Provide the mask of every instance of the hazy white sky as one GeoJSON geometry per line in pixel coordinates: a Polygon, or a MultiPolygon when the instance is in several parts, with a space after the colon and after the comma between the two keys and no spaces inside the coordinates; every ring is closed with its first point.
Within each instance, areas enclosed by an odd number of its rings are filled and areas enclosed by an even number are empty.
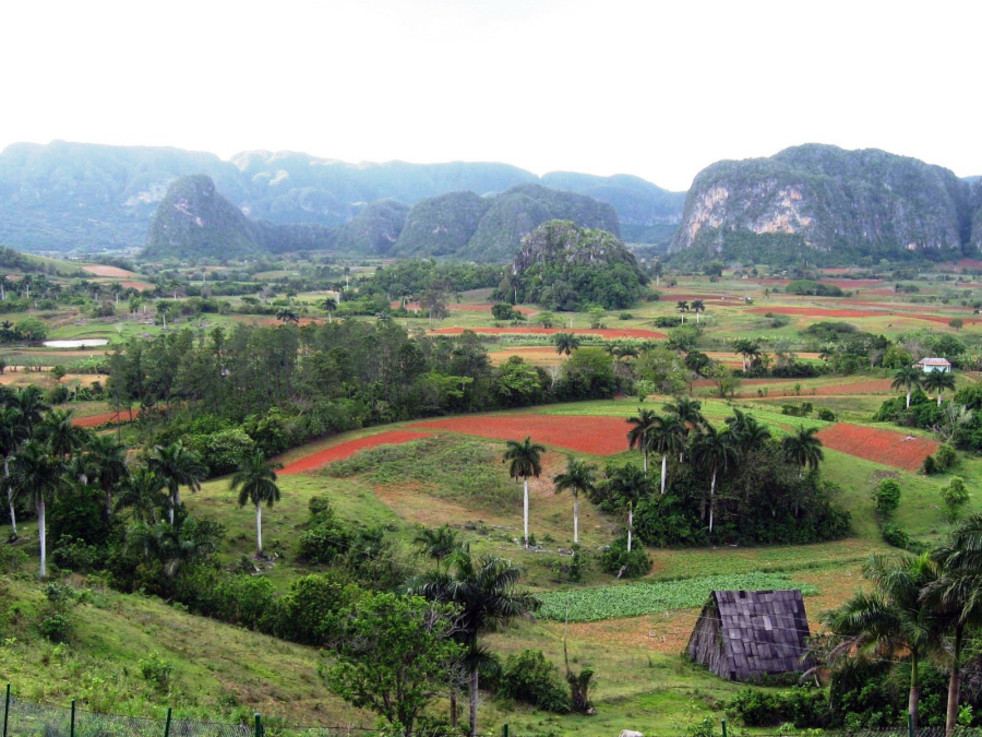
{"type": "Polygon", "coordinates": [[[875,147],[949,167],[961,176],[982,173],[979,79],[982,2],[833,2],[710,2],[622,0],[319,0],[116,2],[3,2],[0,8],[0,142],[65,140],[128,145],[168,145],[229,155],[248,149],[293,150],[349,161],[503,161],[540,173],[560,169],[602,174],[631,173],[671,189],[686,189],[698,170],[719,159],[770,155],[789,145],[818,141],[850,148],[875,147]]]}

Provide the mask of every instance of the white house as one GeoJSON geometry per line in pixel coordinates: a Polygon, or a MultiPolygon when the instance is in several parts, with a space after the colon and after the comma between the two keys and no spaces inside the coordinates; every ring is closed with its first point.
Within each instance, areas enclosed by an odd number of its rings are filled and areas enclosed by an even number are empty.
{"type": "Polygon", "coordinates": [[[939,357],[925,357],[914,364],[914,368],[919,368],[925,373],[932,373],[936,372],[949,373],[952,369],[952,365],[947,359],[939,357]]]}

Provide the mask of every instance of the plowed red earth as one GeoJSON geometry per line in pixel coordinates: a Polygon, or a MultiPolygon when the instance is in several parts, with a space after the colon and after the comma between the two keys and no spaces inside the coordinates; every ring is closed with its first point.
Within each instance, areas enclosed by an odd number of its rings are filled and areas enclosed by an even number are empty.
{"type": "Polygon", "coordinates": [[[426,437],[425,433],[406,431],[389,431],[375,435],[345,442],[307,456],[284,467],[278,474],[283,475],[295,474],[317,469],[333,461],[350,457],[360,450],[376,447],[382,445],[395,445],[426,437]]]}
{"type": "Polygon", "coordinates": [[[628,450],[627,433],[629,428],[624,418],[545,415],[524,415],[463,417],[414,423],[409,427],[431,430],[443,430],[501,440],[522,440],[528,435],[533,442],[598,455],[610,455],[628,450]]]}
{"type": "Polygon", "coordinates": [[[129,422],[133,420],[138,416],[140,412],[139,408],[120,413],[114,412],[110,412],[80,417],[73,417],[71,421],[73,426],[77,427],[90,428],[100,427],[111,423],[115,423],[118,418],[120,422],[129,422]]]}
{"type": "Polygon", "coordinates": [[[826,447],[879,463],[914,472],[920,469],[926,456],[933,454],[939,448],[937,442],[892,431],[863,427],[846,423],[840,423],[823,429],[816,434],[826,447]]]}
{"type": "MultiPolygon", "coordinates": [[[[479,312],[490,313],[492,308],[492,303],[476,302],[471,303],[454,303],[448,305],[448,309],[453,310],[479,312]]],[[[520,306],[512,306],[512,309],[524,315],[532,315],[537,313],[536,309],[520,306]]],[[[419,303],[407,303],[406,309],[412,311],[418,311],[421,309],[419,303]]],[[[400,302],[395,301],[390,304],[394,310],[400,306],[400,302]]]]}
{"type": "Polygon", "coordinates": [[[567,329],[519,327],[511,328],[480,327],[470,328],[451,327],[437,329],[429,331],[430,334],[449,335],[460,335],[466,328],[476,333],[502,335],[500,334],[517,335],[553,335],[563,332],[574,333],[580,335],[596,335],[607,339],[626,338],[653,339],[666,339],[667,335],[660,332],[641,329],[567,329]]]}
{"type": "Polygon", "coordinates": [[[801,315],[813,317],[851,317],[855,318],[881,316],[889,314],[885,311],[873,311],[800,307],[781,307],[764,307],[750,308],[747,312],[759,314],[772,313],[790,315],[801,315]]]}
{"type": "Polygon", "coordinates": [[[137,275],[133,272],[117,267],[105,265],[88,265],[81,267],[86,271],[94,275],[102,277],[131,278],[137,275]]]}

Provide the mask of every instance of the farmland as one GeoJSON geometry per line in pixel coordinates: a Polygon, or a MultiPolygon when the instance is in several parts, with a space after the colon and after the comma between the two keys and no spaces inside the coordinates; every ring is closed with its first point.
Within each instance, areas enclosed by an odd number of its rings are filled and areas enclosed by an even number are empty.
{"type": "MultiPolygon", "coordinates": [[[[941,490],[957,473],[973,491],[964,513],[982,510],[982,462],[971,452],[960,452],[958,467],[929,477],[919,472],[927,456],[937,453],[940,441],[931,427],[905,427],[871,418],[884,401],[904,395],[894,384],[894,370],[859,359],[835,371],[836,347],[807,331],[817,323],[840,322],[903,346],[922,345],[932,336],[947,336],[966,345],[956,377],[958,389],[977,385],[982,334],[970,307],[982,294],[979,283],[939,274],[917,280],[918,294],[897,293],[890,278],[826,279],[852,294],[838,299],[790,295],[781,291],[790,278],[726,273],[721,281],[682,274],[654,300],[602,316],[603,327],[588,327],[598,315],[561,312],[562,329],[539,327],[540,305],[519,306],[527,321],[514,325],[494,320],[483,294],[467,293],[447,304],[447,317],[397,314],[390,322],[436,354],[440,338],[473,331],[495,368],[517,355],[547,387],[577,358],[560,354],[554,341],[559,332],[576,334],[583,347],[608,348],[612,374],[626,378],[644,362],[639,353],[687,339],[680,326],[693,331],[688,346],[733,371],[745,362],[734,346],[740,338],[756,339],[767,356],[791,355],[810,370],[798,378],[747,374],[727,393],[705,376],[678,383],[714,427],[723,428],[738,410],[749,413],[778,440],[813,426],[825,452],[820,475],[836,486],[835,502],[851,514],[850,531],[843,539],[800,545],[751,546],[717,542],[698,547],[647,547],[652,568],[638,581],[626,582],[601,569],[600,556],[625,527],[624,517],[580,496],[579,548],[573,546],[572,499],[552,483],[572,455],[602,469],[607,463],[640,465],[641,455],[627,446],[628,419],[642,408],[659,412],[675,398],[658,385],[640,401],[626,389],[606,398],[482,412],[475,406],[466,414],[426,406],[433,415],[393,420],[381,380],[373,390],[370,419],[279,452],[281,501],[263,513],[268,559],[251,570],[283,594],[299,576],[325,568],[297,560],[296,543],[309,524],[311,498],[326,497],[338,519],[359,529],[382,529],[397,561],[414,570],[429,570],[435,563],[420,557],[413,542],[422,529],[447,524],[477,554],[501,555],[523,567],[522,582],[545,602],[537,618],[515,622],[488,636],[487,644],[502,657],[535,648],[562,667],[564,643],[577,666],[595,669],[597,717],[554,716],[495,698],[482,703],[482,723],[496,730],[506,722],[521,733],[590,735],[637,723],[648,734],[672,734],[695,718],[723,716],[723,704],[740,686],[719,681],[678,657],[707,593],[712,588],[802,588],[812,628],[819,629],[819,613],[839,604],[863,583],[858,571],[870,553],[893,552],[882,539],[871,495],[882,478],[897,479],[903,492],[893,521],[924,546],[940,541],[950,528],[941,506],[941,490]],[[522,545],[522,485],[501,461],[505,441],[528,438],[545,446],[540,474],[529,479],[532,547],[522,545]],[[577,581],[569,573],[574,548],[584,561],[577,581]],[[677,305],[696,299],[706,306],[697,316],[677,305]]],[[[214,710],[259,709],[299,723],[371,725],[373,716],[324,694],[315,667],[325,655],[302,646],[271,644],[237,628],[234,647],[267,649],[276,670],[276,699],[261,694],[260,675],[235,658],[220,688],[207,685],[203,672],[188,665],[187,639],[169,637],[164,606],[108,591],[98,593],[100,610],[84,609],[77,648],[86,648],[86,666],[106,677],[130,678],[110,663],[129,646],[99,640],[98,614],[145,622],[161,652],[175,663],[175,691],[189,712],[214,710]]],[[[61,311],[49,314],[49,338],[106,337],[111,351],[130,337],[170,335],[189,326],[201,345],[217,326],[232,332],[240,322],[311,335],[313,329],[341,320],[317,306],[323,294],[312,291],[289,298],[298,318],[294,325],[267,312],[168,316],[168,328],[153,319],[154,301],[174,300],[166,293],[116,317],[98,318],[61,311]]],[[[102,350],[56,351],[24,343],[3,349],[8,366],[45,368],[4,372],[2,382],[76,393],[106,375],[77,369],[102,360],[102,350]],[[73,369],[57,380],[49,369],[57,364],[73,369]]],[[[191,515],[221,523],[228,532],[216,557],[224,569],[234,570],[254,554],[255,509],[237,506],[228,478],[214,478],[183,498],[191,515]]],[[[28,681],[36,669],[33,695],[60,698],[71,695],[61,665],[58,678],[41,675],[41,651],[11,646],[11,672],[28,681]]],[[[111,396],[67,398],[57,406],[74,411],[76,425],[102,427],[115,421],[111,396]]],[[[190,625],[196,619],[182,612],[178,625],[208,642],[208,661],[220,662],[224,624],[190,625]]],[[[151,284],[149,275],[94,264],[93,276],[122,284],[151,284]]],[[[119,430],[134,447],[150,435],[134,405],[134,419],[119,430]]],[[[255,277],[276,280],[298,270],[260,271],[255,277]]],[[[24,541],[36,540],[36,522],[24,520],[24,541]]],[[[375,315],[343,317],[374,325],[375,315]]],[[[238,296],[229,299],[235,310],[249,306],[238,296]]],[[[148,648],[144,632],[127,635],[148,648]]],[[[68,574],[80,586],[88,585],[83,574],[68,574]]],[[[20,546],[34,556],[37,542],[20,546]]]]}

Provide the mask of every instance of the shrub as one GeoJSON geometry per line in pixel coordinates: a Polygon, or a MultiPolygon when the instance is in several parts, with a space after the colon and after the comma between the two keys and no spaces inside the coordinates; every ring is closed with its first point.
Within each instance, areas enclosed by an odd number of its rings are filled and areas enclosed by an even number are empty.
{"type": "Polygon", "coordinates": [[[173,669],[172,663],[162,658],[157,651],[152,651],[147,658],[141,659],[139,663],[140,670],[142,677],[158,691],[165,692],[169,689],[170,679],[173,669]]]}
{"type": "Polygon", "coordinates": [[[924,459],[922,466],[922,472],[926,475],[932,475],[938,472],[936,460],[931,454],[924,459]]]}
{"type": "Polygon", "coordinates": [[[831,409],[827,408],[820,408],[818,411],[818,419],[829,422],[836,422],[836,415],[831,409]]]}
{"type": "Polygon", "coordinates": [[[638,540],[636,545],[631,552],[627,552],[626,536],[617,539],[611,544],[610,548],[602,553],[600,557],[601,567],[603,571],[625,578],[632,578],[642,576],[650,570],[652,563],[642,544],[638,540]]]}
{"type": "Polygon", "coordinates": [[[956,451],[951,445],[945,444],[941,444],[938,448],[934,455],[936,467],[939,472],[943,472],[955,467],[958,465],[959,459],[956,451]]]}
{"type": "Polygon", "coordinates": [[[884,478],[877,487],[875,493],[875,507],[878,514],[884,519],[889,519],[899,506],[901,495],[901,488],[899,483],[893,478],[884,478]]]}
{"type": "Polygon", "coordinates": [[[888,523],[883,526],[881,533],[883,541],[894,548],[907,549],[910,544],[910,539],[908,533],[899,526],[893,523],[888,523]]]}
{"type": "Polygon", "coordinates": [[[953,523],[959,519],[962,509],[969,499],[969,493],[962,478],[958,476],[953,476],[945,487],[940,491],[945,507],[945,511],[947,520],[953,523]]]}
{"type": "Polygon", "coordinates": [[[501,690],[503,694],[518,701],[527,703],[553,713],[566,714],[571,710],[570,699],[557,667],[546,659],[541,651],[524,650],[521,654],[507,656],[501,679],[501,690]]]}
{"type": "Polygon", "coordinates": [[[739,717],[747,727],[773,727],[789,721],[798,729],[821,727],[825,726],[827,703],[823,690],[806,687],[795,687],[785,692],[770,692],[750,687],[742,689],[726,706],[727,714],[733,717],[739,717]]]}

